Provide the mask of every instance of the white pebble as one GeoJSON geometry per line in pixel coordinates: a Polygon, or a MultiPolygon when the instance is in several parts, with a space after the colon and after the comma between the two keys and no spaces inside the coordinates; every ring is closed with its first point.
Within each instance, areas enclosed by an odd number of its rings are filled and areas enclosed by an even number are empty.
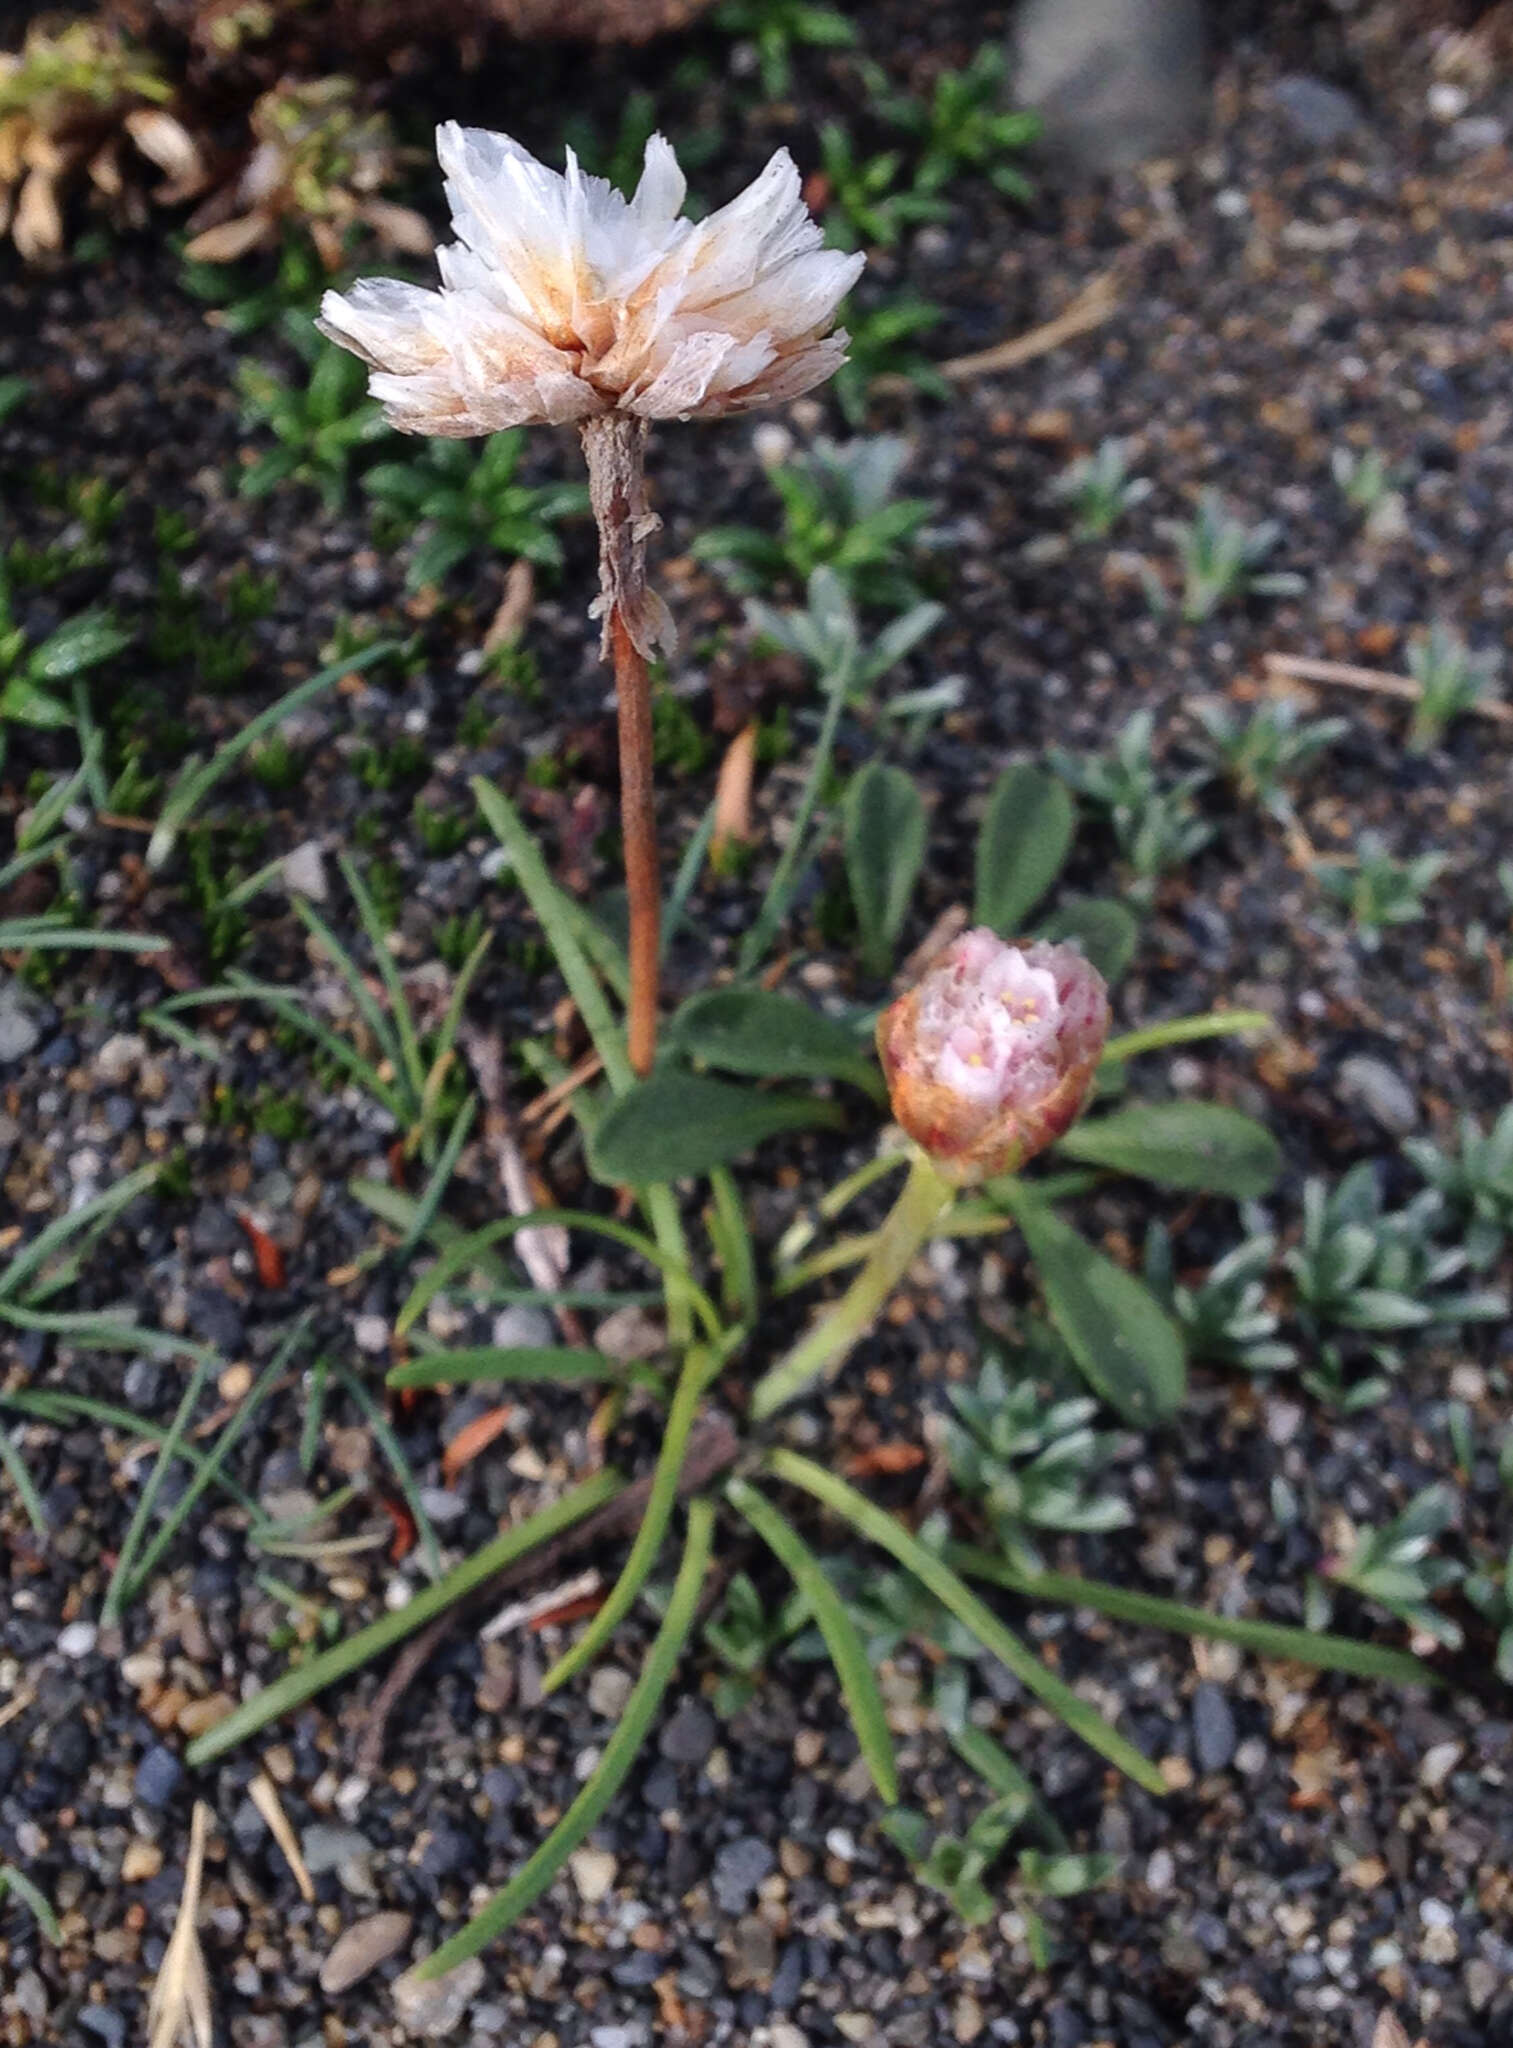
{"type": "Polygon", "coordinates": [[[96,1644],[98,1631],[95,1624],[81,1621],[70,1624],[61,1631],[57,1641],[57,1648],[60,1654],[71,1659],[82,1659],[91,1654],[96,1644]]]}

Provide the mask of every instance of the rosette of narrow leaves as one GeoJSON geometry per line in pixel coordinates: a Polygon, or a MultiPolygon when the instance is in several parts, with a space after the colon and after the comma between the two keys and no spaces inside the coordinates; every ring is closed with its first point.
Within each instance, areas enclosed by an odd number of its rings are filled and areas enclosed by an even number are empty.
{"type": "Polygon", "coordinates": [[[588,514],[588,490],[578,482],[530,486],[517,478],[524,436],[514,429],[490,437],[477,455],[463,444],[447,440],[428,440],[411,460],[380,463],[364,475],[363,486],[390,521],[408,531],[422,530],[405,578],[409,588],[441,583],[449,572],[476,556],[517,557],[551,569],[562,565],[562,546],[553,528],[564,518],[588,514]]]}
{"type": "Polygon", "coordinates": [[[1472,1268],[1481,1272],[1493,1264],[1513,1230],[1513,1106],[1509,1105],[1485,1133],[1471,1116],[1461,1119],[1458,1154],[1441,1150],[1430,1138],[1405,1140],[1403,1151],[1444,1204],[1461,1235],[1461,1245],[1472,1268]]]}
{"type": "Polygon", "coordinates": [[[1011,1381],[1001,1359],[993,1356],[984,1366],[974,1387],[949,1390],[955,1417],[946,1424],[945,1447],[953,1478],[966,1496],[979,1502],[1005,1552],[1024,1569],[1041,1570],[1042,1561],[1027,1533],[1031,1528],[1072,1533],[1106,1533],[1131,1523],[1131,1510],[1125,1501],[1095,1488],[1115,1449],[1115,1437],[1092,1427],[1098,1403],[1085,1397],[1047,1399],[1032,1377],[1011,1381]]]}
{"type": "Polygon", "coordinates": [[[1145,1244],[1146,1282],[1179,1323],[1191,1358],[1262,1372],[1285,1370],[1297,1364],[1296,1347],[1279,1337],[1281,1318],[1268,1304],[1268,1281],[1276,1258],[1277,1240],[1272,1232],[1257,1229],[1218,1261],[1201,1280],[1189,1286],[1175,1278],[1170,1234],[1157,1222],[1148,1231],[1145,1244]]]}
{"type": "Polygon", "coordinates": [[[1439,1241],[1445,1222],[1445,1204],[1436,1189],[1426,1189],[1400,1211],[1384,1212],[1372,1163],[1363,1162],[1346,1174],[1332,1192],[1316,1178],[1305,1184],[1301,1241],[1284,1256],[1293,1279],[1303,1326],[1316,1347],[1303,1383],[1323,1396],[1355,1406],[1380,1396],[1385,1382],[1376,1377],[1346,1389],[1345,1356],[1331,1332],[1356,1332],[1369,1359],[1386,1370],[1395,1370],[1400,1358],[1392,1338],[1409,1330],[1495,1319],[1507,1313],[1506,1297],[1492,1289],[1451,1287],[1471,1266],[1465,1247],[1439,1241]]]}
{"type": "Polygon", "coordinates": [[[1463,1638],[1459,1625],[1432,1603],[1434,1596],[1464,1578],[1463,1564],[1435,1553],[1435,1545],[1457,1520],[1457,1501],[1449,1488],[1434,1484],[1419,1492],[1397,1516],[1380,1527],[1356,1527],[1343,1553],[1325,1561],[1324,1576],[1335,1585],[1343,1586],[1389,1610],[1418,1631],[1455,1650],[1463,1638]]]}
{"type": "Polygon", "coordinates": [[[818,567],[829,568],[855,600],[896,608],[919,596],[908,570],[908,547],[935,509],[928,499],[895,496],[898,480],[911,451],[908,443],[899,437],[875,436],[841,444],[820,438],[806,453],[768,472],[783,505],[782,523],[776,534],[765,527],[731,526],[710,529],[696,539],[690,552],[698,559],[716,562],[733,588],[745,593],[806,581],[818,567]]]}

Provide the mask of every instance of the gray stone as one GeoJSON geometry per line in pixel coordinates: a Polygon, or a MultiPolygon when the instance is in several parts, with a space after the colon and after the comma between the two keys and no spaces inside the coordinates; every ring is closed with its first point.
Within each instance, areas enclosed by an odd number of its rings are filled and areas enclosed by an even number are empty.
{"type": "Polygon", "coordinates": [[[1018,102],[1042,113],[1046,145],[1093,172],[1126,168],[1190,142],[1201,128],[1207,105],[1201,0],[1025,0],[1013,31],[1014,69],[1018,102]]]}
{"type": "Polygon", "coordinates": [[[172,1796],[182,1775],[182,1766],[173,1753],[161,1745],[154,1745],[143,1756],[138,1766],[134,1782],[134,1797],[145,1806],[161,1808],[172,1796]]]}
{"type": "Polygon", "coordinates": [[[1272,100],[1299,138],[1320,147],[1328,147],[1356,129],[1361,123],[1361,110],[1349,94],[1309,74],[1288,74],[1278,79],[1272,89],[1272,100]]]}
{"type": "Polygon", "coordinates": [[[34,1049],[41,1037],[41,1027],[30,1005],[16,984],[8,980],[0,980],[0,1065],[19,1061],[34,1049]]]}
{"type": "Polygon", "coordinates": [[[485,1971],[481,1960],[472,1956],[437,1980],[423,1982],[411,1972],[397,1980],[393,1988],[394,2006],[401,2023],[411,2034],[426,2038],[444,2038],[458,2027],[468,2006],[485,1984],[485,1971]]]}
{"type": "Polygon", "coordinates": [[[96,2037],[105,2044],[105,2048],[124,2048],[126,2037],[126,2022],[124,2016],[113,2007],[89,2004],[81,2008],[78,2015],[78,2025],[82,2031],[96,2037]]]}
{"type": "Polygon", "coordinates": [[[1203,1681],[1195,1688],[1191,1710],[1195,1754],[1200,1771],[1210,1773],[1225,1769],[1234,1757],[1237,1741],[1237,1731],[1227,1696],[1219,1686],[1209,1681],[1203,1681]]]}
{"type": "Polygon", "coordinates": [[[1419,1121],[1418,1106],[1412,1091],[1401,1075],[1386,1063],[1368,1055],[1351,1055],[1340,1064],[1337,1088],[1341,1096],[1362,1108],[1383,1130],[1399,1137],[1411,1132],[1419,1121]]]}
{"type": "Polygon", "coordinates": [[[371,1858],[375,1851],[367,1837],[355,1829],[338,1824],[318,1822],[304,1830],[301,1839],[301,1847],[305,1862],[312,1877],[336,1870],[348,1862],[371,1858]]]}
{"type": "Polygon", "coordinates": [[[699,1765],[705,1761],[714,1747],[717,1730],[713,1717],[699,1702],[686,1698],[663,1726],[659,1739],[660,1752],[665,1759],[678,1765],[699,1765]]]}
{"type": "Polygon", "coordinates": [[[715,1859],[712,1883],[716,1898],[722,1910],[733,1915],[744,1912],[754,1892],[775,1866],[775,1856],[769,1845],[757,1837],[748,1835],[739,1838],[721,1848],[715,1859]]]}

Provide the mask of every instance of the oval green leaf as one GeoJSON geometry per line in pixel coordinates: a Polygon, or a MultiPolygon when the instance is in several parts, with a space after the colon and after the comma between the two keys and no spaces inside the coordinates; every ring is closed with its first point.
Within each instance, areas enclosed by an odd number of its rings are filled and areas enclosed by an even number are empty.
{"type": "Polygon", "coordinates": [[[727,988],[704,992],[687,1001],[671,1020],[667,1038],[689,1057],[730,1073],[756,1078],[835,1079],[850,1081],[877,1096],[882,1086],[879,1070],[849,1022],[823,1015],[792,996],[756,989],[727,988]]]}
{"type": "Polygon", "coordinates": [[[1182,1399],[1186,1382],[1185,1356],[1181,1333],[1145,1286],[1096,1250],[1051,1211],[1029,1197],[1021,1184],[1012,1194],[1012,1209],[1038,1274],[1048,1313],[1090,1386],[1132,1425],[1145,1428],[1174,1414],[1182,1399]]]}
{"type": "Polygon", "coordinates": [[[1110,985],[1118,981],[1127,970],[1138,942],[1138,922],[1125,905],[1113,899],[1071,895],[1063,899],[1042,926],[1040,935],[1051,941],[1078,941],[1087,957],[1110,985]]]}
{"type": "Polygon", "coordinates": [[[888,974],[924,856],[927,828],[923,803],[911,778],[901,769],[873,761],[851,779],[844,802],[844,856],[861,936],[863,960],[867,971],[878,978],[888,974]]]}
{"type": "Polygon", "coordinates": [[[1282,1168],[1282,1153],[1273,1135],[1250,1117],[1222,1104],[1175,1101],[1164,1103],[1137,1103],[1078,1125],[1060,1141],[1058,1152],[1081,1162],[1136,1176],[1173,1189],[1208,1191],[1247,1200],[1259,1197],[1273,1186],[1282,1168]]]}
{"type": "Polygon", "coordinates": [[[976,861],[975,921],[1010,939],[1018,934],[1027,915],[1048,891],[1065,863],[1075,830],[1075,809],[1069,792],[1060,779],[1026,763],[1005,770],[994,786],[978,839],[976,861]]]}
{"type": "Polygon", "coordinates": [[[591,1136],[588,1149],[590,1169],[603,1184],[636,1186],[703,1175],[749,1151],[770,1136],[797,1129],[838,1126],[845,1121],[840,1105],[814,1097],[760,1092],[666,1066],[622,1095],[605,1114],[591,1136]]]}

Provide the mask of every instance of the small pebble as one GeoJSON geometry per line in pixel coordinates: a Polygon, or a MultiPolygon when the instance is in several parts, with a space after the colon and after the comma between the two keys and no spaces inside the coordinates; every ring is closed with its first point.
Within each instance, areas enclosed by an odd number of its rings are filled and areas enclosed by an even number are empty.
{"type": "Polygon", "coordinates": [[[60,1633],[57,1642],[58,1653],[67,1658],[77,1660],[90,1656],[95,1647],[98,1633],[96,1624],[80,1621],[68,1625],[60,1633]]]}
{"type": "Polygon", "coordinates": [[[1219,1685],[1204,1680],[1194,1690],[1191,1712],[1195,1753],[1200,1771],[1210,1774],[1227,1768],[1235,1754],[1237,1735],[1233,1714],[1226,1695],[1219,1685]]]}
{"type": "Polygon", "coordinates": [[[715,1896],[722,1910],[734,1916],[743,1912],[756,1889],[774,1868],[775,1858],[772,1849],[758,1837],[747,1835],[723,1846],[715,1858],[712,1881],[715,1896]]]}
{"type": "Polygon", "coordinates": [[[360,1982],[382,1963],[398,1952],[409,1938],[413,1921],[408,1913],[390,1911],[373,1915],[345,1929],[338,1937],[321,1966],[319,1977],[320,1988],[329,1996],[338,1995],[360,1982]]]}
{"type": "Polygon", "coordinates": [[[569,1867],[581,1900],[586,1904],[594,1904],[604,1899],[613,1886],[618,1868],[617,1858],[608,1852],[590,1847],[586,1847],[575,1852],[569,1859],[569,1867]]]}
{"type": "Polygon", "coordinates": [[[144,1754],[137,1768],[134,1784],[134,1797],[143,1805],[159,1808],[167,1804],[182,1777],[182,1767],[178,1759],[162,1745],[155,1745],[144,1754]]]}
{"type": "Polygon", "coordinates": [[[397,1980],[393,1987],[394,2007],[399,2020],[410,2033],[425,2038],[443,2038],[459,2026],[470,2002],[484,1986],[485,1972],[482,1962],[473,1956],[436,1981],[421,1981],[411,1972],[397,1980]]]}

